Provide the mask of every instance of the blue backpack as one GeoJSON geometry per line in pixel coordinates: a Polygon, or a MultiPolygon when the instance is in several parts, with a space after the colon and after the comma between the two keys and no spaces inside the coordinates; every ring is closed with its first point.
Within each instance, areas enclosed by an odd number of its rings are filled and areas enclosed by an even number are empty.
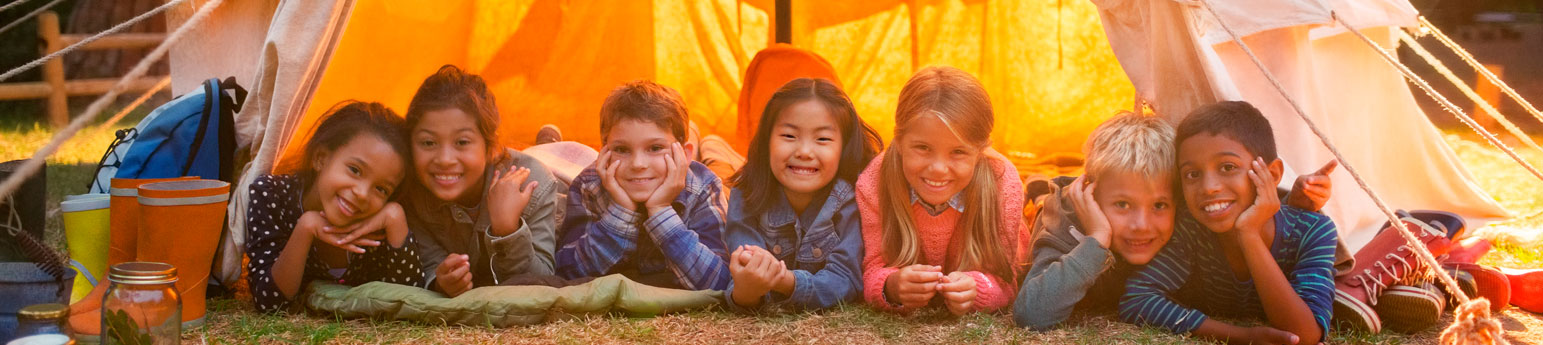
{"type": "Polygon", "coordinates": [[[246,91],[237,85],[233,77],[221,81],[215,77],[205,81],[200,89],[177,97],[154,110],[134,127],[117,131],[116,137],[99,163],[97,174],[88,187],[91,193],[108,193],[111,178],[171,178],[189,176],[233,182],[233,155],[235,147],[234,117],[246,95],[246,91]]]}

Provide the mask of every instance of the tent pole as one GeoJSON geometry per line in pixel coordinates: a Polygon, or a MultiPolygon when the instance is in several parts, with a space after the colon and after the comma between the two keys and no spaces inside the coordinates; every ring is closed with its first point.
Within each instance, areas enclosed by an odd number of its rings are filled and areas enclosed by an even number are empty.
{"type": "Polygon", "coordinates": [[[775,0],[774,8],[775,16],[775,34],[774,39],[775,43],[791,44],[791,0],[775,0]]]}

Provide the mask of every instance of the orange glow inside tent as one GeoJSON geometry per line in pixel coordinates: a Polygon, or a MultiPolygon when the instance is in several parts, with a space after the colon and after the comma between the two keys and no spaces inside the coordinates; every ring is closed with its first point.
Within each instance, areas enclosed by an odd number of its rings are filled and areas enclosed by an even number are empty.
{"type": "MultiPolygon", "coordinates": [[[[377,1],[358,2],[301,121],[278,166],[295,160],[319,117],[334,104],[349,99],[380,102],[402,114],[421,81],[443,64],[454,64],[483,77],[493,91],[502,120],[498,135],[503,144],[518,149],[529,145],[540,125],[551,123],[562,128],[565,139],[600,146],[598,108],[609,90],[627,81],[647,78],[679,90],[702,134],[719,134],[734,142],[741,83],[750,60],[771,42],[773,1],[677,0],[598,2],[480,0],[455,2],[377,1]]],[[[793,46],[817,53],[831,63],[861,116],[888,140],[893,136],[893,113],[899,90],[915,70],[930,65],[952,65],[978,76],[990,95],[997,116],[993,147],[1014,157],[1042,157],[1062,152],[1079,152],[1088,132],[1107,117],[1133,106],[1133,90],[1110,49],[1093,4],[1081,1],[874,1],[840,2],[792,0],[790,20],[793,46]]]]}

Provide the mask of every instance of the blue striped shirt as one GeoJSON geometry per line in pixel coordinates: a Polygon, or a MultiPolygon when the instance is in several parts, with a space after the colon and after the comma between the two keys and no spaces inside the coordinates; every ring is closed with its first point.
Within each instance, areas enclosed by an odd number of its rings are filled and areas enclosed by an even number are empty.
{"type": "Polygon", "coordinates": [[[653,214],[646,214],[622,205],[616,205],[601,186],[601,179],[594,167],[586,168],[574,180],[570,188],[566,215],[561,227],[555,256],[557,275],[570,279],[599,276],[618,273],[636,281],[655,286],[696,290],[725,290],[731,279],[725,260],[727,254],[723,235],[725,208],[721,194],[722,186],[719,178],[703,164],[692,161],[685,187],[670,208],[653,214]]]}
{"type": "MultiPolygon", "coordinates": [[[[1236,280],[1221,248],[1219,236],[1199,224],[1190,216],[1183,214],[1179,219],[1172,239],[1147,266],[1128,281],[1126,293],[1120,300],[1120,319],[1126,322],[1164,327],[1177,334],[1193,332],[1210,315],[1253,318],[1264,317],[1263,307],[1252,280],[1236,280]]],[[[1334,223],[1326,215],[1285,206],[1274,217],[1276,235],[1270,249],[1273,257],[1297,294],[1308,306],[1321,330],[1326,336],[1331,315],[1334,288],[1334,263],[1338,235],[1334,223]]]]}

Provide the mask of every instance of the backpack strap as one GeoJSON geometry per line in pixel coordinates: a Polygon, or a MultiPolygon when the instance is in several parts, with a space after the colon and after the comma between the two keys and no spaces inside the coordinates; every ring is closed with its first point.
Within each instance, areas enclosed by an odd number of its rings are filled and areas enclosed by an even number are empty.
{"type": "Polygon", "coordinates": [[[240,112],[248,94],[246,89],[242,88],[236,81],[234,77],[228,77],[219,83],[220,92],[219,97],[221,104],[220,108],[218,133],[219,137],[219,162],[220,166],[219,173],[220,180],[236,184],[235,168],[236,164],[235,152],[238,145],[236,141],[235,121],[234,117],[236,113],[240,112]],[[224,90],[230,90],[232,94],[226,94],[224,90]]]}
{"type": "Polygon", "coordinates": [[[221,93],[221,99],[230,110],[231,108],[231,113],[240,113],[248,94],[248,91],[237,83],[235,78],[231,76],[219,82],[219,86],[220,90],[231,90],[234,96],[232,99],[221,93]]]}
{"type": "Polygon", "coordinates": [[[214,113],[218,113],[220,104],[219,99],[220,94],[219,81],[216,77],[205,81],[203,85],[204,89],[204,105],[198,129],[196,133],[187,159],[182,167],[181,172],[178,176],[186,176],[191,169],[192,165],[195,161],[202,146],[207,132],[205,129],[209,124],[214,113]]]}

